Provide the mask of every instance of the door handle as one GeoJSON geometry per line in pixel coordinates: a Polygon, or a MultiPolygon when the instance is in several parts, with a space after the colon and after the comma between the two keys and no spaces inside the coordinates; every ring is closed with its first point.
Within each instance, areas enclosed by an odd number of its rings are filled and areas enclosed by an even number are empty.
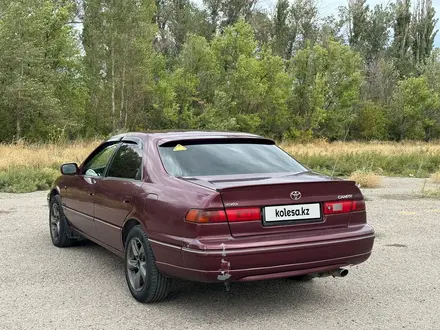
{"type": "Polygon", "coordinates": [[[123,202],[124,203],[126,204],[130,204],[130,200],[124,199],[123,202]]]}
{"type": "Polygon", "coordinates": [[[89,192],[90,197],[91,196],[94,196],[95,195],[94,192],[89,192]]]}

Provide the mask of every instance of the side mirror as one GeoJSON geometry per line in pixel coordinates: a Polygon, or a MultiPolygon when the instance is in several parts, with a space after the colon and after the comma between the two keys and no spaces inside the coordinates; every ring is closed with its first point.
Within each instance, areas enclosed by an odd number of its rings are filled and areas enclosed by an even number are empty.
{"type": "Polygon", "coordinates": [[[61,173],[64,175],[75,175],[79,173],[79,169],[76,163],[66,163],[68,164],[63,164],[61,167],[61,173]]]}

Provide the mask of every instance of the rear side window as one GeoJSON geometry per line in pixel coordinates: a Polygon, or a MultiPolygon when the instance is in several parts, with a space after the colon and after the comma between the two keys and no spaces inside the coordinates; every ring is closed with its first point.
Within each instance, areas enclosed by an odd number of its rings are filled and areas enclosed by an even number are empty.
{"type": "Polygon", "coordinates": [[[109,168],[107,176],[109,177],[124,178],[129,179],[140,180],[142,173],[142,150],[138,145],[134,144],[123,144],[118,150],[109,168]]]}
{"type": "Polygon", "coordinates": [[[306,169],[274,144],[243,143],[215,143],[203,143],[179,144],[160,146],[159,150],[163,164],[168,173],[175,176],[210,176],[221,175],[278,173],[283,172],[300,172],[306,169]]]}

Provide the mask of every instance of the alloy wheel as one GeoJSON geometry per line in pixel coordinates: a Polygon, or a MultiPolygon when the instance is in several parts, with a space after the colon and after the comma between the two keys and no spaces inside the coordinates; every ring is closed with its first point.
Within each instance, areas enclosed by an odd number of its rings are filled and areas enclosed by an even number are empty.
{"type": "Polygon", "coordinates": [[[50,217],[50,224],[52,237],[55,241],[59,238],[60,232],[60,212],[59,207],[57,203],[53,203],[52,206],[50,217]]]}
{"type": "Polygon", "coordinates": [[[145,248],[139,238],[133,237],[128,246],[126,266],[129,280],[131,286],[135,291],[139,291],[143,289],[147,282],[147,270],[145,248]]]}

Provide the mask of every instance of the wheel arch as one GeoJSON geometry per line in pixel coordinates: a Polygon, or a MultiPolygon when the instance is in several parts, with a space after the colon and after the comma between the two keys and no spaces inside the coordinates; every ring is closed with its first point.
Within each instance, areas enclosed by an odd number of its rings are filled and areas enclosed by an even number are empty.
{"type": "Polygon", "coordinates": [[[50,191],[49,196],[51,198],[55,196],[55,195],[59,195],[59,191],[55,188],[54,188],[50,191]]]}
{"type": "Polygon", "coordinates": [[[59,196],[60,194],[60,190],[58,186],[56,186],[52,188],[47,196],[47,200],[48,204],[49,204],[52,198],[57,195],[59,196]]]}
{"type": "Polygon", "coordinates": [[[126,220],[122,228],[121,237],[123,246],[125,249],[125,244],[126,238],[131,229],[137,225],[139,225],[145,230],[144,226],[143,226],[141,221],[140,221],[135,218],[130,218],[126,220]]]}

